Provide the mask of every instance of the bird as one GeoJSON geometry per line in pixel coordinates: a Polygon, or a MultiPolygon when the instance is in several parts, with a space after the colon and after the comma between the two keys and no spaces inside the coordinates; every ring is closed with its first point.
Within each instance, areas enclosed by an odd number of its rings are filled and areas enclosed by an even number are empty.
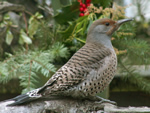
{"type": "Polygon", "coordinates": [[[42,98],[46,98],[58,96],[65,96],[69,97],[69,96],[76,99],[81,99],[98,100],[101,104],[101,102],[105,102],[116,103],[113,101],[111,101],[95,95],[98,93],[104,91],[104,90],[110,83],[114,77],[115,73],[117,69],[117,57],[114,49],[111,42],[111,38],[113,33],[124,23],[131,21],[133,19],[123,19],[116,21],[106,18],[102,18],[104,19],[99,19],[93,22],[89,28],[87,35],[86,41],[85,45],[78,50],[69,60],[66,64],[65,64],[54,74],[52,76],[45,84],[45,85],[37,89],[28,92],[28,93],[20,95],[11,99],[13,103],[7,105],[10,106],[14,106],[23,104],[35,100],[42,98]]]}

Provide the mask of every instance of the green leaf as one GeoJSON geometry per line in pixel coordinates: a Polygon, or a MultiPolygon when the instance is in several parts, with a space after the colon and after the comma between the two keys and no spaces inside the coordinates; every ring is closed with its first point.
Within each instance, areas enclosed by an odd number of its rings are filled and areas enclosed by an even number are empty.
{"type": "Polygon", "coordinates": [[[89,15],[85,16],[84,16],[77,19],[76,21],[68,23],[71,25],[64,31],[59,32],[61,33],[63,38],[67,40],[67,39],[72,40],[75,38],[78,40],[82,42],[84,43],[85,41],[81,39],[82,40],[79,40],[80,39],[75,37],[81,36],[79,37],[84,37],[85,39],[87,31],[89,28],[89,24],[92,24],[94,19],[96,18],[96,16],[92,14],[89,15]]]}
{"type": "Polygon", "coordinates": [[[67,6],[63,7],[57,11],[57,15],[54,16],[56,17],[54,17],[57,23],[58,22],[60,24],[68,24],[68,21],[72,21],[77,18],[79,17],[79,2],[73,2],[72,5],[67,6]]]}
{"type": "Polygon", "coordinates": [[[87,26],[89,22],[86,18],[84,21],[83,28],[82,32],[81,32],[82,34],[83,36],[86,31],[87,33],[87,26]]]}
{"type": "Polygon", "coordinates": [[[43,18],[43,15],[38,12],[35,14],[35,16],[36,18],[41,19],[43,18]]]}
{"type": "Polygon", "coordinates": [[[72,24],[70,24],[70,25],[65,31],[61,31],[58,33],[61,33],[63,39],[65,39],[65,40],[69,38],[71,35],[73,31],[76,24],[74,23],[76,22],[72,22],[72,24]]]}
{"type": "Polygon", "coordinates": [[[78,18],[76,22],[77,22],[77,26],[76,30],[79,31],[81,29],[83,29],[84,20],[87,19],[88,16],[85,16],[78,18]]]}
{"type": "Polygon", "coordinates": [[[33,35],[35,35],[40,25],[40,22],[36,19],[40,19],[43,18],[43,14],[42,16],[41,14],[37,12],[36,14],[32,16],[29,20],[29,24],[28,31],[30,37],[33,38],[33,35]]]}
{"type": "Polygon", "coordinates": [[[20,45],[24,44],[24,41],[22,37],[20,37],[19,40],[19,44],[22,44],[20,45]]]}
{"type": "Polygon", "coordinates": [[[52,4],[52,7],[54,11],[54,15],[55,15],[59,12],[56,11],[62,7],[60,0],[51,0],[52,4]]]}
{"type": "Polygon", "coordinates": [[[28,32],[30,37],[33,38],[33,37],[36,33],[40,24],[39,23],[37,20],[33,19],[32,23],[31,21],[28,28],[28,32]]]}
{"type": "Polygon", "coordinates": [[[32,44],[32,40],[26,35],[21,35],[25,43],[30,44],[32,44]]]}
{"type": "Polygon", "coordinates": [[[10,20],[10,16],[7,12],[4,16],[4,20],[10,20]]]}
{"type": "Polygon", "coordinates": [[[6,42],[9,46],[10,45],[13,39],[13,35],[10,30],[8,30],[6,36],[6,42]]]}
{"type": "Polygon", "coordinates": [[[56,57],[54,58],[57,59],[57,60],[63,58],[67,58],[69,54],[68,50],[69,49],[62,44],[63,43],[56,42],[52,47],[50,50],[50,54],[56,57]]]}
{"type": "Polygon", "coordinates": [[[22,30],[21,30],[20,34],[21,32],[19,42],[21,44],[25,43],[30,44],[32,44],[32,39],[31,41],[30,37],[28,37],[26,33],[22,30]]]}
{"type": "Polygon", "coordinates": [[[92,2],[94,5],[100,7],[98,6],[103,6],[103,8],[109,7],[111,4],[112,0],[92,0],[92,2]]]}
{"type": "Polygon", "coordinates": [[[79,38],[75,38],[78,40],[83,43],[86,43],[86,41],[79,38]]]}
{"type": "Polygon", "coordinates": [[[88,31],[90,27],[93,22],[93,21],[90,17],[88,28],[87,26],[87,31],[88,31]]]}

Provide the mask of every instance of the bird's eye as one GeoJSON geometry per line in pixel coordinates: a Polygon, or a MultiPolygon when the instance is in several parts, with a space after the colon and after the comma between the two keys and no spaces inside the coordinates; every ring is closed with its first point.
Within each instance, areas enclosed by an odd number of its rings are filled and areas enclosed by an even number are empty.
{"type": "Polygon", "coordinates": [[[106,26],[109,26],[109,23],[105,23],[106,26]]]}

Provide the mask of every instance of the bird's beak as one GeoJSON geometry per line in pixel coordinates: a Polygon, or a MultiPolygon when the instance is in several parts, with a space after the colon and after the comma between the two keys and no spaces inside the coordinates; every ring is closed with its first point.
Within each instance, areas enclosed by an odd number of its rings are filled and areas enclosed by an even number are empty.
{"type": "Polygon", "coordinates": [[[126,22],[132,21],[134,19],[121,19],[123,20],[118,20],[116,24],[119,26],[126,22]]]}
{"type": "Polygon", "coordinates": [[[132,19],[121,19],[123,20],[118,20],[115,24],[107,33],[107,35],[112,35],[114,32],[115,31],[124,23],[127,22],[134,20],[132,19]]]}

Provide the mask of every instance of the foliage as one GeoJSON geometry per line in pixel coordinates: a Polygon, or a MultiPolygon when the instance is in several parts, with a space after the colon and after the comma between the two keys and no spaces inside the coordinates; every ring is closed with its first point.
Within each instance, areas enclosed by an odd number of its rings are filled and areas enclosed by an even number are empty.
{"type": "MultiPolygon", "coordinates": [[[[3,19],[3,21],[0,25],[1,28],[4,27],[6,28],[6,39],[5,40],[8,45],[12,45],[11,44],[14,38],[14,35],[11,30],[11,27],[18,27],[18,26],[14,24],[11,20],[10,15],[6,14],[5,15],[3,19]]],[[[27,43],[27,44],[31,44],[33,42],[31,40],[23,30],[24,29],[20,30],[20,37],[18,41],[20,44],[27,43]]]]}
{"type": "MultiPolygon", "coordinates": [[[[79,18],[79,4],[77,1],[73,0],[70,2],[67,1],[67,5],[62,5],[62,2],[59,0],[52,0],[52,6],[54,10],[54,18],[48,20],[47,16],[42,13],[37,12],[33,15],[28,12],[25,12],[30,15],[29,21],[26,17],[24,13],[19,15],[24,18],[24,25],[19,28],[19,38],[15,39],[16,35],[12,32],[11,27],[19,27],[10,20],[9,14],[5,14],[4,18],[0,25],[1,28],[5,26],[7,30],[6,34],[5,41],[13,50],[12,54],[5,52],[5,58],[0,63],[0,83],[7,83],[10,79],[19,78],[20,80],[20,84],[23,88],[22,94],[26,92],[39,87],[43,85],[60,66],[57,64],[61,65],[65,63],[69,57],[85,43],[87,33],[90,25],[96,20],[102,18],[110,18],[114,20],[117,20],[125,18],[125,12],[124,11],[126,7],[121,7],[114,3],[114,8],[111,8],[112,4],[111,0],[100,1],[98,0],[92,0],[92,4],[88,8],[88,15],[79,18]],[[17,39],[18,44],[14,46],[12,42],[17,39]],[[59,4],[57,7],[55,4],[57,1],[59,4]]],[[[133,84],[137,84],[137,85],[141,90],[149,92],[150,87],[149,80],[147,80],[135,72],[135,69],[132,69],[132,65],[146,65],[150,64],[150,48],[148,42],[135,37],[135,33],[136,29],[134,21],[121,26],[119,30],[113,35],[112,42],[118,56],[118,64],[121,69],[121,73],[125,75],[123,80],[127,80],[133,84]]]]}
{"type": "Polygon", "coordinates": [[[129,62],[125,61],[126,62],[120,61],[123,59],[121,58],[118,59],[120,70],[121,68],[120,72],[124,75],[123,78],[124,81],[129,82],[133,85],[137,87],[139,90],[150,93],[149,87],[150,89],[150,83],[149,85],[150,80],[145,77],[142,76],[138,73],[137,73],[135,68],[131,65],[130,64],[129,62]]]}
{"type": "Polygon", "coordinates": [[[58,42],[59,43],[54,44],[52,48],[50,50],[40,51],[28,51],[27,55],[24,50],[24,52],[19,52],[15,53],[16,55],[7,54],[9,55],[9,58],[6,60],[2,62],[0,62],[0,74],[1,74],[0,78],[0,82],[5,83],[7,83],[10,79],[19,77],[20,81],[20,85],[24,88],[23,93],[24,93],[33,89],[37,88],[37,85],[38,87],[40,82],[40,86],[43,85],[46,80],[50,78],[51,75],[55,72],[57,68],[56,67],[53,63],[56,58],[58,59],[56,60],[63,58],[67,58],[68,54],[68,49],[62,44],[58,42]],[[39,82],[37,81],[41,79],[46,79],[43,81],[39,82]]]}
{"type": "Polygon", "coordinates": [[[78,15],[77,14],[79,13],[78,6],[79,8],[79,3],[77,2],[73,2],[72,5],[70,5],[66,6],[61,9],[58,10],[56,15],[55,16],[55,21],[56,21],[60,24],[66,24],[69,22],[67,21],[72,21],[76,19],[77,19],[78,15]]]}
{"type": "Polygon", "coordinates": [[[29,25],[24,28],[19,29],[19,39],[17,40],[18,44],[19,45],[14,45],[21,48],[16,48],[12,45],[11,44],[14,39],[15,35],[16,34],[12,34],[11,29],[9,29],[10,25],[7,24],[11,22],[11,26],[17,26],[9,20],[6,24],[5,19],[1,25],[8,26],[8,30],[6,36],[6,43],[10,45],[13,49],[13,53],[14,54],[5,52],[5,60],[1,61],[0,64],[0,83],[6,84],[9,80],[17,78],[19,78],[20,82],[20,86],[23,88],[22,93],[25,93],[31,90],[42,86],[60,66],[57,66],[58,62],[62,64],[66,62],[66,59],[70,56],[68,48],[61,42],[59,37],[58,34],[58,30],[60,30],[60,26],[55,24],[55,28],[50,27],[53,26],[45,21],[47,20],[41,14],[37,12],[34,16],[33,14],[28,21],[29,25]]]}

